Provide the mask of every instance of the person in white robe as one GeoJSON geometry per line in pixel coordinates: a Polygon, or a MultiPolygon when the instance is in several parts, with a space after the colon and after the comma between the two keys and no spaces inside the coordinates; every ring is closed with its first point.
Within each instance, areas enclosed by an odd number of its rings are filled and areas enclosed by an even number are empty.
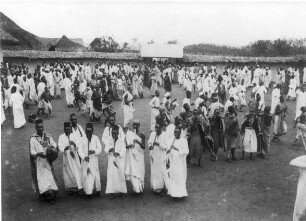
{"type": "Polygon", "coordinates": [[[167,185],[168,191],[168,195],[174,198],[178,198],[187,197],[188,195],[186,187],[187,175],[187,167],[186,158],[189,152],[188,143],[186,138],[181,138],[181,129],[174,129],[174,136],[175,136],[172,140],[168,140],[167,147],[167,160],[166,164],[167,168],[168,183],[167,185]]]}
{"type": "Polygon", "coordinates": [[[273,115],[275,113],[275,109],[279,101],[281,94],[280,90],[281,86],[280,84],[276,84],[276,85],[272,92],[271,107],[271,112],[269,112],[273,115]]]}
{"type": "MultiPolygon", "coordinates": [[[[105,146],[106,145],[108,140],[109,140],[110,137],[112,137],[112,129],[114,125],[115,127],[116,120],[114,116],[110,116],[107,121],[108,124],[104,129],[102,136],[102,142],[105,146]]],[[[119,130],[119,135],[118,135],[120,139],[124,139],[125,138],[125,134],[121,126],[119,125],[118,124],[119,130]]]]}
{"type": "Polygon", "coordinates": [[[156,117],[159,113],[160,101],[160,97],[159,99],[160,94],[159,90],[157,90],[155,91],[155,95],[152,99],[149,104],[151,108],[151,123],[150,130],[153,131],[155,130],[156,118],[156,117]]]}
{"type": "Polygon", "coordinates": [[[54,97],[58,98],[56,99],[61,99],[61,91],[62,79],[62,75],[61,73],[57,68],[54,76],[54,97]]]}
{"type": "Polygon", "coordinates": [[[166,173],[166,158],[167,138],[167,133],[162,131],[162,127],[158,124],[156,124],[155,127],[155,131],[151,132],[148,142],[150,153],[151,176],[151,187],[155,193],[161,194],[161,196],[165,196],[165,190],[167,182],[166,173]]]}
{"type": "Polygon", "coordinates": [[[145,138],[145,134],[139,130],[140,125],[140,121],[136,119],[133,122],[133,131],[127,131],[126,136],[126,167],[125,172],[126,180],[130,180],[132,184],[134,193],[138,195],[143,193],[144,189],[145,164],[144,161],[145,138]]]}
{"type": "Polygon", "coordinates": [[[23,127],[26,123],[23,106],[24,101],[24,97],[18,92],[15,86],[13,86],[12,89],[10,99],[10,106],[12,106],[14,119],[14,127],[15,129],[23,127]]]}
{"type": "Polygon", "coordinates": [[[132,121],[134,116],[134,112],[135,110],[133,106],[133,100],[134,98],[132,94],[133,88],[129,86],[128,91],[125,92],[122,97],[122,104],[124,119],[124,128],[127,128],[130,122],[131,123],[132,121]]]}
{"type": "Polygon", "coordinates": [[[105,148],[104,150],[108,157],[107,172],[107,180],[106,189],[105,193],[107,194],[109,199],[113,199],[116,193],[119,193],[121,197],[125,197],[126,192],[127,194],[127,189],[125,177],[126,150],[125,140],[119,138],[119,129],[118,125],[114,125],[112,129],[112,135],[106,142],[105,148]]]}
{"type": "Polygon", "coordinates": [[[30,88],[29,96],[30,100],[34,101],[36,104],[38,101],[38,95],[37,95],[34,81],[30,74],[28,75],[27,76],[27,81],[30,88]]]}
{"type": "Polygon", "coordinates": [[[65,122],[64,125],[64,133],[59,136],[58,144],[58,148],[61,153],[62,153],[63,159],[63,177],[64,181],[65,189],[68,193],[81,192],[83,188],[82,185],[81,166],[77,151],[80,144],[78,138],[73,134],[71,134],[71,123],[69,122],[65,122]]]}
{"type": "Polygon", "coordinates": [[[296,80],[294,76],[291,76],[291,78],[289,82],[289,88],[287,96],[287,100],[290,100],[288,99],[293,98],[295,102],[296,98],[296,90],[297,84],[296,80]]]}
{"type": "Polygon", "coordinates": [[[240,84],[237,86],[238,90],[238,95],[240,102],[240,112],[241,112],[243,107],[246,107],[246,100],[245,96],[246,90],[245,86],[244,79],[242,79],[240,84]]]}
{"type": "Polygon", "coordinates": [[[191,98],[191,91],[187,90],[186,92],[186,96],[183,100],[182,103],[182,107],[181,111],[184,112],[185,110],[183,107],[185,103],[186,105],[186,102],[189,106],[192,105],[190,100],[191,98]]]}
{"type": "Polygon", "coordinates": [[[295,120],[300,116],[302,112],[301,111],[301,107],[306,107],[306,86],[300,86],[298,90],[297,88],[296,94],[297,98],[296,103],[296,111],[295,120]]]}
{"type": "Polygon", "coordinates": [[[86,134],[82,126],[78,124],[77,117],[75,113],[71,113],[73,114],[70,114],[71,130],[71,134],[75,136],[79,141],[78,141],[79,143],[81,138],[82,139],[85,135],[86,137],[86,134]]]}
{"type": "Polygon", "coordinates": [[[293,217],[293,221],[299,221],[304,220],[302,219],[306,217],[306,155],[304,155],[293,159],[290,163],[290,165],[298,167],[300,175],[297,187],[297,191],[295,203],[294,208],[293,217]]]}
{"type": "Polygon", "coordinates": [[[3,125],[3,124],[6,119],[5,113],[4,110],[4,102],[3,98],[2,85],[0,81],[0,90],[1,88],[0,93],[0,98],[1,112],[1,125],[3,125]]]}
{"type": "Polygon", "coordinates": [[[265,95],[267,92],[267,90],[265,86],[264,87],[262,80],[259,84],[260,86],[256,92],[255,94],[255,98],[257,94],[259,94],[261,98],[260,102],[259,104],[261,108],[260,110],[263,111],[265,106],[265,95]]]}
{"type": "Polygon", "coordinates": [[[99,139],[96,135],[93,134],[93,126],[90,122],[86,126],[86,136],[82,136],[81,142],[78,149],[78,153],[81,159],[81,163],[82,183],[83,189],[86,195],[90,195],[97,194],[99,197],[101,189],[100,174],[98,162],[98,157],[101,153],[102,149],[99,139]]]}
{"type": "Polygon", "coordinates": [[[36,122],[36,133],[30,137],[30,160],[31,164],[32,186],[33,190],[39,198],[43,198],[51,204],[54,204],[56,201],[56,195],[58,190],[57,181],[54,173],[53,162],[57,157],[58,152],[56,148],[56,144],[52,138],[51,134],[44,132],[44,128],[43,121],[39,118],[36,122]]]}
{"type": "Polygon", "coordinates": [[[71,77],[66,76],[66,77],[63,81],[64,86],[65,90],[66,98],[66,102],[68,107],[74,107],[73,100],[74,102],[74,94],[72,88],[72,82],[70,78],[71,77]]]}

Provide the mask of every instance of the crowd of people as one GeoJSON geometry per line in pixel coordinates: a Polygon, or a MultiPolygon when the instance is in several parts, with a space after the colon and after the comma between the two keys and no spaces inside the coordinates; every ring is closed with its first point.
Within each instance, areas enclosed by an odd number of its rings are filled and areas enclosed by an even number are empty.
{"type": "Polygon", "coordinates": [[[52,163],[61,152],[63,157],[63,174],[65,189],[69,194],[75,193],[89,196],[100,195],[101,187],[98,159],[103,147],[108,159],[106,193],[111,200],[119,194],[123,198],[127,192],[126,181],[130,181],[133,187],[133,192],[138,195],[143,193],[145,168],[144,153],[145,147],[149,147],[150,157],[151,189],[162,196],[169,195],[174,198],[183,198],[188,196],[186,187],[187,171],[187,164],[201,166],[202,152],[207,150],[212,161],[218,160],[220,155],[219,150],[223,149],[226,154],[226,161],[231,163],[237,160],[236,148],[242,148],[241,161],[248,153],[250,159],[254,160],[256,156],[264,159],[269,157],[270,141],[276,141],[287,132],[286,116],[287,112],[285,97],[296,100],[295,126],[298,130],[294,145],[301,139],[305,148],[306,128],[306,67],[301,82],[300,73],[296,67],[278,68],[276,76],[272,76],[271,68],[266,66],[228,66],[220,70],[214,65],[208,66],[200,64],[177,64],[110,62],[99,62],[92,68],[90,64],[62,61],[37,66],[34,73],[30,73],[25,65],[2,64],[1,69],[1,124],[5,119],[5,115],[12,110],[14,118],[14,128],[21,128],[27,123],[23,110],[31,105],[37,105],[37,113],[29,115],[29,122],[35,123],[36,133],[30,137],[30,150],[32,174],[32,184],[35,194],[51,203],[55,203],[58,184],[52,163]],[[67,107],[82,111],[83,116],[88,115],[91,122],[87,123],[85,129],[77,123],[77,114],[70,114],[70,121],[63,124],[64,131],[56,143],[50,134],[44,131],[44,122],[41,118],[49,119],[53,109],[52,104],[56,99],[60,100],[64,89],[67,107]],[[149,104],[151,108],[150,128],[151,132],[147,142],[145,135],[141,129],[141,122],[134,117],[135,108],[133,100],[151,96],[149,104]],[[172,91],[172,83],[177,79],[181,89],[186,91],[186,96],[182,101],[179,115],[175,116],[179,103],[172,91]],[[124,121],[122,127],[116,123],[116,113],[111,104],[115,100],[121,101],[124,121]],[[98,136],[94,134],[93,122],[100,122],[103,116],[106,116],[104,131],[102,135],[102,146],[98,136]],[[270,105],[265,102],[265,96],[272,87],[272,100],[270,105]],[[243,123],[239,125],[238,114],[245,111],[243,123]],[[192,93],[198,93],[197,99],[191,104],[192,93]],[[149,95],[144,94],[144,85],[149,86],[149,95]],[[160,94],[161,85],[164,89],[164,95],[161,101],[160,94]],[[251,91],[250,100],[246,94],[249,87],[251,91]],[[269,136],[273,124],[273,139],[269,136]]]}

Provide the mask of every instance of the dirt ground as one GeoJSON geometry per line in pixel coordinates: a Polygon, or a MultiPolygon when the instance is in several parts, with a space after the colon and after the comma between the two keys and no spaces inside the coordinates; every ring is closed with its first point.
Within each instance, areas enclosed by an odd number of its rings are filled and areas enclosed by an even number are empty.
{"type": "MultiPolygon", "coordinates": [[[[27,123],[25,127],[16,131],[13,127],[12,114],[8,114],[3,126],[1,136],[2,196],[2,212],[3,220],[118,220],[205,220],[210,221],[267,220],[284,221],[291,220],[293,210],[299,171],[289,165],[290,160],[305,153],[302,146],[296,147],[291,146],[297,131],[292,129],[295,112],[295,102],[291,101],[287,102],[289,109],[289,115],[287,116],[288,134],[281,137],[281,141],[271,144],[271,158],[264,160],[258,158],[254,161],[246,160],[230,164],[225,161],[225,155],[223,151],[219,152],[220,160],[215,162],[209,161],[209,154],[205,151],[202,161],[203,168],[189,167],[188,172],[187,189],[189,197],[180,201],[175,201],[167,197],[163,198],[152,193],[150,189],[150,172],[148,148],[145,152],[146,175],[145,180],[145,192],[143,196],[135,197],[130,194],[125,199],[117,198],[109,201],[105,196],[107,157],[103,151],[99,158],[99,162],[103,195],[89,199],[78,196],[69,196],[65,194],[64,189],[62,170],[62,159],[61,155],[55,162],[55,170],[61,182],[57,203],[53,205],[37,200],[31,188],[31,180],[29,156],[29,138],[35,131],[34,124],[27,123]]],[[[84,127],[89,119],[81,116],[80,113],[66,107],[65,99],[53,101],[54,110],[50,120],[45,120],[45,131],[51,133],[56,141],[63,132],[63,122],[69,119],[69,115],[73,112],[77,113],[80,124],[84,127]]],[[[148,139],[150,127],[150,114],[148,90],[146,89],[145,98],[136,100],[134,105],[136,109],[134,116],[141,120],[141,128],[146,134],[146,140],[148,139]]],[[[181,103],[185,95],[185,91],[174,84],[173,91],[174,97],[181,103]]],[[[112,103],[117,112],[117,123],[123,125],[123,116],[119,101],[112,103]]],[[[104,124],[94,124],[94,133],[101,138],[104,124]]],[[[26,117],[37,110],[35,106],[31,106],[30,110],[25,111],[26,117]]],[[[271,94],[271,88],[266,98],[266,103],[270,104],[271,94]]],[[[240,121],[245,113],[238,113],[240,121]]],[[[128,182],[128,190],[131,194],[131,186],[128,182]]],[[[162,96],[165,91],[161,88],[162,96]]],[[[177,114],[181,107],[176,110],[177,114]]],[[[192,99],[196,98],[194,93],[192,99]]],[[[240,149],[238,155],[242,154],[240,149]]]]}

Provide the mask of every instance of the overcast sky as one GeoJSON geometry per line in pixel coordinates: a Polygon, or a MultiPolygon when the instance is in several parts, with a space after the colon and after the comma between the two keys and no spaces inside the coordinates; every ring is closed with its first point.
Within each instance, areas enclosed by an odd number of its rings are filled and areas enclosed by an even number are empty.
{"type": "Polygon", "coordinates": [[[161,43],[176,39],[183,45],[198,43],[212,43],[236,46],[242,46],[259,39],[294,38],[306,38],[306,2],[287,3],[274,1],[269,3],[265,2],[233,2],[163,1],[147,1],[143,2],[137,1],[105,1],[89,0],[85,1],[77,0],[50,0],[46,1],[30,0],[0,0],[0,11],[8,16],[22,28],[40,37],[60,37],[64,35],[73,38],[80,37],[88,44],[96,37],[100,37],[104,35],[112,36],[119,42],[130,42],[135,36],[141,42],[147,42],[152,39],[156,42],[161,43]]]}

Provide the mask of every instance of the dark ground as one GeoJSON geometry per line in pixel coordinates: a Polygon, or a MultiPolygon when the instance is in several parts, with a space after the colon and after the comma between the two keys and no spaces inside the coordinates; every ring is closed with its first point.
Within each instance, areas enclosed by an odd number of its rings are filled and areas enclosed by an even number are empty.
{"type": "MultiPolygon", "coordinates": [[[[272,220],[283,221],[292,220],[292,216],[295,198],[298,175],[297,169],[289,166],[290,160],[305,153],[302,146],[296,147],[291,146],[297,131],[292,129],[295,112],[295,101],[286,102],[289,108],[289,115],[287,116],[288,132],[280,141],[271,145],[271,158],[264,160],[258,158],[254,161],[246,160],[230,164],[225,161],[225,155],[223,151],[219,152],[220,160],[216,162],[209,161],[209,154],[205,152],[202,159],[202,168],[188,167],[187,189],[189,196],[186,200],[174,201],[170,198],[157,196],[150,191],[150,174],[148,148],[145,153],[146,170],[145,183],[145,194],[139,197],[135,197],[129,194],[125,199],[117,198],[109,201],[105,196],[107,156],[103,151],[99,158],[99,162],[103,194],[100,198],[96,197],[89,199],[78,196],[69,196],[65,194],[62,173],[62,156],[55,161],[55,169],[61,182],[57,203],[53,205],[37,200],[31,188],[31,181],[29,155],[29,138],[35,131],[34,124],[27,123],[24,128],[15,130],[13,127],[12,114],[7,114],[7,118],[2,128],[1,140],[2,192],[2,212],[3,220],[208,220],[226,221],[233,220],[272,220]]],[[[50,120],[45,120],[45,131],[53,134],[54,141],[58,140],[59,135],[63,133],[63,122],[69,119],[69,115],[73,112],[77,113],[80,124],[84,127],[90,119],[80,116],[80,113],[66,107],[65,99],[53,101],[54,110],[50,120]]],[[[149,136],[150,122],[150,113],[148,92],[146,88],[145,99],[137,99],[134,104],[136,108],[135,117],[141,120],[141,128],[146,134],[146,142],[149,136]]],[[[178,98],[180,105],[185,95],[184,90],[176,85],[173,88],[173,98],[178,98]]],[[[122,126],[123,118],[120,102],[113,102],[117,112],[117,122],[122,126]]],[[[101,138],[104,124],[94,124],[94,133],[101,138]]],[[[38,109],[32,105],[30,110],[25,111],[26,117],[38,109]]],[[[266,97],[266,103],[270,104],[271,90],[266,97]]],[[[240,123],[245,113],[239,113],[240,123]]],[[[128,183],[128,191],[131,192],[131,187],[128,183]]],[[[242,150],[238,150],[239,157],[242,150]]],[[[178,114],[181,107],[176,110],[178,114]]]]}

